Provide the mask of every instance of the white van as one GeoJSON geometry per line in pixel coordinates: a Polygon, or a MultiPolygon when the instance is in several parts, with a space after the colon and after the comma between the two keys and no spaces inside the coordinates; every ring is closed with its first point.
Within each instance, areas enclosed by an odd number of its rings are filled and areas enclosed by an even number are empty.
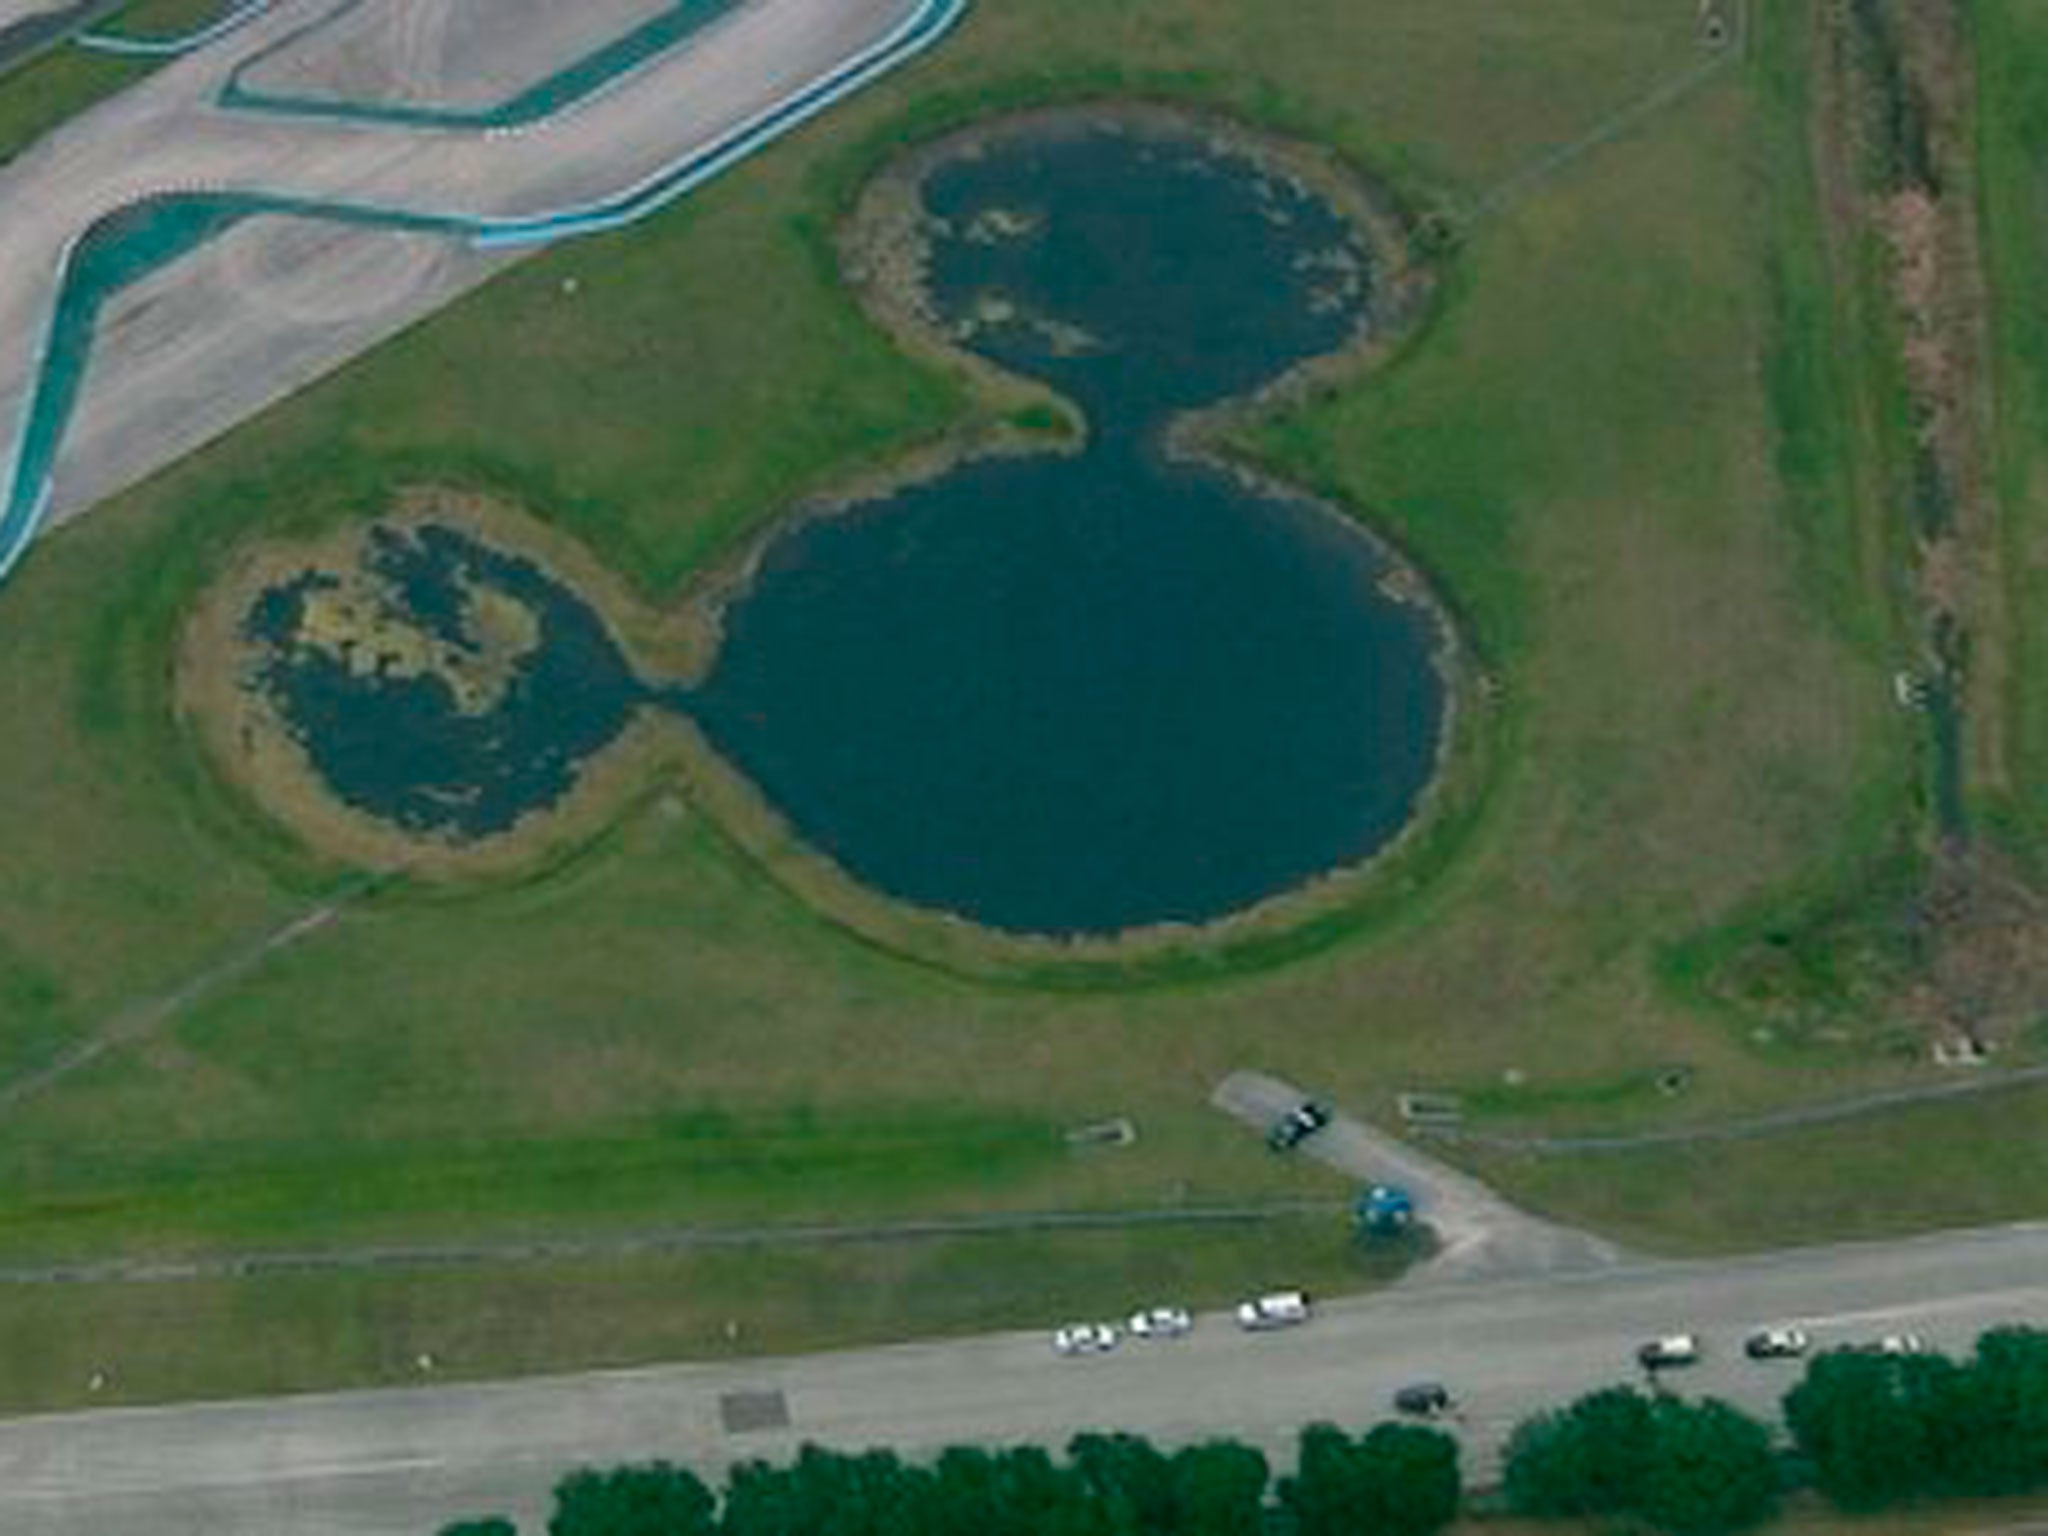
{"type": "Polygon", "coordinates": [[[1240,1326],[1249,1331],[1263,1331],[1295,1325],[1306,1321],[1310,1315],[1311,1306],[1308,1294],[1298,1289],[1268,1293],[1242,1303],[1236,1308],[1236,1319],[1240,1326]]]}

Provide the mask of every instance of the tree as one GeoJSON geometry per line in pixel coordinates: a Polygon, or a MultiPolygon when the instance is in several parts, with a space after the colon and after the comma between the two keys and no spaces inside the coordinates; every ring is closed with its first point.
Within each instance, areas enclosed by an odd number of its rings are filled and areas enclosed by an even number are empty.
{"type": "Polygon", "coordinates": [[[1455,1516],[1459,1494],[1456,1445],[1442,1432],[1406,1425],[1382,1424],[1356,1442],[1335,1426],[1317,1423],[1302,1432],[1296,1474],[1281,1481],[1279,1498],[1293,1516],[1298,1536],[1355,1536],[1363,1530],[1378,1536],[1429,1536],[1455,1516]]]}
{"type": "Polygon", "coordinates": [[[1457,1513],[1461,1492],[1457,1443],[1440,1430],[1411,1425],[1387,1423],[1372,1428],[1359,1443],[1356,1454],[1366,1494],[1353,1526],[1385,1536],[1431,1536],[1449,1524],[1457,1513]]]}
{"type": "Polygon", "coordinates": [[[789,1467],[776,1467],[757,1460],[736,1465],[729,1472],[719,1528],[723,1536],[898,1536],[911,1521],[906,1507],[918,1491],[915,1480],[894,1454],[877,1450],[851,1457],[806,1444],[789,1467]]]}
{"type": "Polygon", "coordinates": [[[1522,1422],[1511,1434],[1504,1453],[1503,1491],[1512,1509],[1528,1516],[1583,1518],[1624,1512],[1636,1508],[1651,1460],[1655,1431],[1648,1401],[1633,1388],[1616,1387],[1586,1395],[1564,1409],[1543,1413],[1522,1422]]]}
{"type": "Polygon", "coordinates": [[[1711,1399],[1697,1403],[1666,1397],[1651,1404],[1652,1448],[1633,1511],[1656,1528],[1680,1536],[1718,1536],[1762,1523],[1775,1511],[1782,1484],[1778,1462],[1765,1426],[1725,1403],[1711,1399]]]}
{"type": "Polygon", "coordinates": [[[1265,1497],[1271,1473],[1263,1452],[1233,1441],[1214,1441],[1181,1449],[1173,1458],[1171,1468],[1179,1536],[1260,1536],[1265,1524],[1265,1497]]]}
{"type": "Polygon", "coordinates": [[[1981,1334],[1968,1370],[1971,1429],[1979,1438],[1980,1453],[1974,1467],[1977,1483],[1967,1491],[1982,1494],[2024,1493],[2048,1484],[2048,1331],[2010,1326],[1981,1334]]]}
{"type": "Polygon", "coordinates": [[[1146,1439],[1127,1433],[1076,1435],[1068,1447],[1068,1459],[1101,1512],[1105,1530],[1112,1536],[1175,1536],[1180,1528],[1177,1492],[1172,1462],[1146,1439]]]}
{"type": "Polygon", "coordinates": [[[934,1466],[932,1485],[917,1511],[919,1536],[1108,1536],[1101,1511],[1078,1470],[1057,1466],[1042,1448],[1021,1447],[993,1453],[974,1447],[952,1447],[943,1452],[934,1466]]]}
{"type": "Polygon", "coordinates": [[[1934,1481],[1926,1429],[1917,1410],[1901,1390],[1903,1359],[1848,1351],[1832,1351],[1812,1359],[1803,1379],[1784,1399],[1785,1420],[1796,1445],[1813,1465],[1815,1486],[1834,1503],[1847,1510],[1873,1510],[1908,1499],[1928,1489],[1934,1481]]]}
{"type": "Polygon", "coordinates": [[[649,1465],[601,1471],[586,1469],[568,1475],[556,1486],[554,1511],[548,1526],[548,1536],[716,1536],[715,1500],[703,1483],[690,1471],[660,1461],[649,1465]]]}

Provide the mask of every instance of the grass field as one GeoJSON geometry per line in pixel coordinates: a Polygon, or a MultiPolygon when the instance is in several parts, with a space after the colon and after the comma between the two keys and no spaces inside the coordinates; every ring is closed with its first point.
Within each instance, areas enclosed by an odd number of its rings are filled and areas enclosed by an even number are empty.
{"type": "Polygon", "coordinates": [[[1244,1276],[1284,1247],[1298,1283],[1325,1292],[1371,1283],[1386,1272],[1330,1223],[1302,1218],[1210,1230],[1196,1241],[1181,1227],[1132,1233],[1040,1234],[838,1246],[724,1250],[597,1263],[524,1265],[481,1286],[467,1270],[274,1276],[259,1280],[9,1289],[0,1312],[0,1408],[20,1410],[76,1404],[96,1370],[110,1378],[94,1403],[298,1390],[310,1382],[368,1385],[419,1379],[418,1356],[433,1355],[439,1380],[661,1360],[726,1358],[785,1348],[825,1348],[892,1336],[909,1316],[932,1335],[1030,1327],[1173,1298],[1195,1307],[1219,1307],[1240,1298],[1244,1276]]]}
{"type": "MultiPolygon", "coordinates": [[[[1490,1090],[1490,1108],[1537,1125],[1721,1115],[1911,1073],[1910,1065],[1823,1045],[1762,1047],[1671,983],[1672,947],[1854,873],[1912,793],[1913,746],[1888,698],[1891,624],[1882,559],[1840,498],[1856,481],[1796,92],[1798,29],[1775,26],[1715,77],[1471,227],[1424,335],[1377,374],[1251,435],[1257,452],[1385,526],[1437,577],[1505,690],[1500,773],[1454,865],[1394,922],[1288,966],[1179,987],[1056,995],[970,984],[854,941],[779,888],[674,786],[658,786],[592,847],[518,885],[367,897],[326,931],[193,1002],[162,1029],[0,1118],[0,1255],[8,1259],[658,1222],[1246,1198],[1324,1191],[1205,1106],[1213,1082],[1240,1065],[1278,1070],[1374,1114],[1408,1086],[1490,1090]],[[1058,1133],[1118,1113],[1139,1124],[1134,1148],[1075,1155],[1058,1133]],[[1669,1063],[1693,1069],[1682,1097],[1637,1091],[1669,1063]]],[[[834,206],[890,143],[978,105],[1125,89],[1215,105],[1331,143],[1422,206],[1464,207],[1701,57],[1690,1],[1298,0],[1283,28],[1254,0],[986,0],[936,57],[637,232],[553,251],[41,546],[0,596],[0,710],[15,748],[0,763],[0,1074],[23,1073],[300,914],[342,875],[298,852],[208,777],[166,708],[173,627],[234,540],[368,515],[403,481],[445,479],[511,495],[659,599],[790,502],[959,424],[972,391],[898,354],[837,285],[827,236],[834,206]]],[[[1868,1226],[1853,1198],[1883,1173],[1890,1225],[1954,1220],[1953,1160],[1900,1158],[1895,1137],[1857,1133],[1822,1160],[1791,1142],[1715,1160],[1713,1222],[1685,1198],[1701,1166],[1661,1158],[1498,1166],[1504,1186],[1655,1247],[1731,1247],[1868,1226]],[[1748,1202],[1791,1166],[1804,1174],[1797,1200],[1748,1202]]],[[[163,1364],[147,1393],[382,1379],[410,1356],[399,1314],[517,1316],[532,1277],[474,1271],[433,1282],[247,1283],[196,1306],[186,1347],[213,1360],[163,1364]],[[258,1315],[264,1344],[213,1347],[258,1315]]],[[[552,1275],[554,1315],[582,1317],[543,1361],[485,1328],[464,1357],[477,1370],[694,1352],[700,1319],[753,1302],[747,1272],[710,1265],[670,1331],[656,1299],[611,1307],[604,1274],[552,1275]]],[[[75,1396],[78,1337],[138,1338],[168,1290],[42,1292],[16,1310],[18,1401],[75,1396]]],[[[908,1285],[827,1321],[835,1340],[1027,1317],[1024,1299],[991,1278],[1005,1309],[956,1318],[908,1285]]],[[[1081,1244],[1063,1270],[1074,1295],[1122,1296],[1130,1254],[1081,1244]]],[[[1268,1278],[1255,1251],[1190,1256],[1221,1290],[1268,1278]]],[[[756,1343],[813,1342],[806,1310],[762,1303],[756,1343]]],[[[2022,1169],[2048,1142],[2002,1099],[2022,1169]]],[[[1930,1144],[1980,1117],[1952,1108],[1920,1118],[1930,1144]]],[[[2040,1209],[2018,1174],[1989,1207],[2040,1209]]]]}
{"type": "Polygon", "coordinates": [[[2006,704],[2016,766],[2010,804],[1997,809],[2006,829],[2038,866],[2048,849],[2048,697],[2024,684],[2048,664],[2048,623],[2044,623],[2044,552],[2048,552],[2048,295],[2041,278],[2048,265],[2048,82],[2048,19],[2024,4],[1995,0],[1980,7],[1976,19],[1980,76],[1979,166],[1985,204],[1984,230],[1995,307],[1994,331],[1998,404],[1996,468],[2004,534],[2012,651],[2021,659],[2006,704]]]}

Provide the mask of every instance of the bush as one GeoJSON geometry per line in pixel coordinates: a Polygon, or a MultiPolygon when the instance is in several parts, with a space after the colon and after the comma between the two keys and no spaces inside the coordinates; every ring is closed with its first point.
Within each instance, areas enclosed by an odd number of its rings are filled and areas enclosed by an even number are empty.
{"type": "Polygon", "coordinates": [[[1982,1334],[1972,1358],[1963,1365],[1937,1355],[1886,1356],[1836,1350],[1816,1358],[1785,1401],[1785,1418],[1798,1448],[1812,1463],[1815,1486],[1844,1510],[1872,1510],[1927,1497],[2013,1495],[2048,1487],[2048,1332],[2007,1327],[1982,1334]]]}
{"type": "Polygon", "coordinates": [[[569,1475],[555,1489],[555,1511],[548,1525],[548,1536],[716,1536],[716,1501],[702,1482],[690,1471],[659,1462],[645,1466],[619,1468],[607,1472],[585,1469],[569,1475]]]}
{"type": "Polygon", "coordinates": [[[1696,1403],[1668,1397],[1649,1399],[1630,1387],[1592,1393],[1562,1410],[1539,1415],[1516,1427],[1505,1450],[1503,1492],[1511,1508],[1524,1515],[1557,1518],[1632,1517],[1676,1536],[1717,1536],[1761,1523],[1774,1512],[1782,1480],[1766,1427],[1717,1399],[1696,1403]]]}
{"type": "Polygon", "coordinates": [[[1280,1483],[1279,1500],[1292,1516],[1298,1536],[1356,1536],[1360,1531],[1380,1536],[1431,1536],[1455,1518],[1460,1495],[1457,1444],[1441,1431],[1397,1424],[1381,1424],[1356,1441],[1335,1426],[1317,1423],[1302,1431],[1297,1472],[1280,1483]]]}

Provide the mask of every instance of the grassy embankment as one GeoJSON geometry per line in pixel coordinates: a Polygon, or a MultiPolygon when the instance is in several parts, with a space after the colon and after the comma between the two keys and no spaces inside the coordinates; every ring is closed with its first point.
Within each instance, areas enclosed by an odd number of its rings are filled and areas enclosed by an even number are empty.
{"type": "MultiPolygon", "coordinates": [[[[0,1255],[131,1251],[607,1224],[1251,1197],[1335,1187],[1269,1157],[1204,1103],[1224,1071],[1269,1066],[1373,1111],[1401,1086],[1495,1087],[1496,1108],[1554,1121],[1726,1113],[1898,1069],[1821,1049],[1759,1051],[1670,988],[1661,956],[1688,933],[1857,856],[1910,777],[1887,689],[1882,579],[1818,486],[1852,453],[1799,326],[1819,300],[1800,135],[1747,62],[1472,230],[1426,333],[1380,372],[1254,435],[1282,471],[1369,511],[1440,580],[1505,689],[1511,739],[1499,779],[1457,863],[1396,923],[1283,968],[1187,988],[1065,996],[973,986],[858,944],[785,895],[692,808],[685,786],[658,787],[583,855],[518,886],[381,897],[180,1014],[172,1026],[0,1121],[0,1255]],[[1115,1113],[1138,1121],[1136,1147],[1075,1156],[1058,1130],[1115,1113]],[[1671,1060],[1695,1069],[1681,1100],[1637,1088],[1671,1060]]],[[[1422,204],[1460,204],[1698,56],[1689,8],[1589,0],[1524,13],[1479,0],[1304,0],[1284,29],[1254,0],[989,0],[939,56],[637,233],[553,252],[45,544],[0,596],[0,704],[18,749],[0,765],[0,1066],[17,1073],[292,916],[332,881],[208,781],[165,710],[171,629],[225,546],[371,512],[392,483],[439,476],[513,495],[660,599],[790,501],[959,424],[967,391],[896,354],[838,286],[823,230],[851,172],[942,98],[962,104],[1130,86],[1222,106],[1332,143],[1422,204]]],[[[120,1377],[138,1395],[376,1377],[478,1317],[521,1317],[454,1352],[466,1372],[699,1350],[728,1317],[762,1345],[811,1343],[818,1332],[741,1264],[631,1279],[490,1272],[37,1294],[0,1318],[8,1394],[42,1402],[76,1391],[77,1339],[126,1340],[120,1377]],[[189,1289],[204,1326],[167,1336],[135,1321],[189,1289]]],[[[1768,1152],[1725,1223],[1678,1187],[1623,1213],[1633,1236],[1678,1247],[1741,1246],[1789,1224],[1774,1176],[1808,1151],[1768,1152]]],[[[1502,1172],[1563,1212],[1599,1211],[1618,1175],[1610,1161],[1502,1172]]],[[[1273,1277],[1272,1251],[1172,1236],[1204,1294],[1273,1277]]],[[[885,1290],[835,1337],[887,1335],[967,1322],[916,1289],[885,1290]]],[[[1131,1290],[1129,1241],[1074,1240],[1074,1296],[1114,1305],[1131,1290]]],[[[1948,1172],[1908,1167],[1887,1194],[1900,1225],[1956,1215],[1948,1172]]],[[[1014,1299],[1013,1250],[986,1249],[969,1291],[1014,1299]]],[[[865,1281],[839,1250],[804,1258],[819,1293],[865,1281]]],[[[1867,1185],[1870,1165],[1847,1155],[1823,1172],[1840,1196],[1867,1185]]]]}

